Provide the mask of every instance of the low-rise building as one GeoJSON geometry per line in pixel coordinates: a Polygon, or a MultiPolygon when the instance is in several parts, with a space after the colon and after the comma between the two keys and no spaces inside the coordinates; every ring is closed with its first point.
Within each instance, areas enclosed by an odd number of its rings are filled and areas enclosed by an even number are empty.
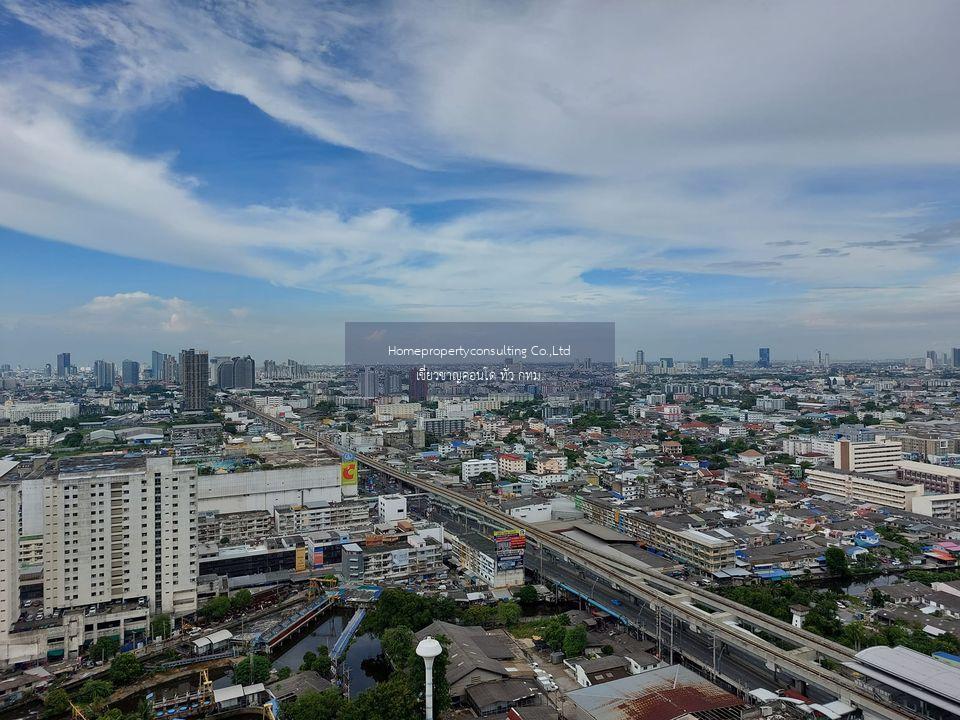
{"type": "Polygon", "coordinates": [[[806,472],[806,483],[809,491],[833,495],[854,502],[869,503],[911,511],[914,499],[923,495],[924,489],[922,484],[900,480],[892,475],[882,475],[832,468],[812,468],[806,472]]]}

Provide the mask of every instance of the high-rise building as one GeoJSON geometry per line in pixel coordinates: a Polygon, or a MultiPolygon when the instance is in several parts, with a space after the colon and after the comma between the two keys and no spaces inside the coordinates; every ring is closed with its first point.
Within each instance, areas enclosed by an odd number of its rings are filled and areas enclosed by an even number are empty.
{"type": "Polygon", "coordinates": [[[722,359],[722,366],[730,368],[734,367],[734,358],[733,354],[729,354],[729,355],[722,359]]]}
{"type": "Polygon", "coordinates": [[[936,350],[927,350],[925,356],[925,358],[931,362],[927,365],[938,366],[938,354],[936,350]]]}
{"type": "Polygon", "coordinates": [[[180,382],[183,389],[183,409],[187,411],[200,411],[208,409],[210,405],[208,352],[202,351],[197,351],[191,348],[180,352],[180,382]]]}
{"type": "Polygon", "coordinates": [[[217,367],[216,384],[222,389],[251,388],[255,387],[255,361],[249,356],[235,357],[220,363],[217,367]]]}
{"type": "Polygon", "coordinates": [[[98,360],[94,362],[93,370],[95,381],[95,387],[98,389],[112,389],[114,385],[116,376],[114,363],[103,360],[98,360]]]}
{"type": "Polygon", "coordinates": [[[122,371],[121,375],[123,384],[126,387],[131,387],[139,385],[140,381],[140,362],[129,360],[124,360],[122,363],[122,371]]]}
{"type": "Polygon", "coordinates": [[[371,367],[365,367],[358,371],[358,384],[360,397],[371,398],[377,397],[377,374],[375,368],[371,367]]]}
{"type": "Polygon", "coordinates": [[[645,355],[644,350],[638,349],[636,352],[636,356],[635,363],[637,367],[642,367],[645,363],[645,355]]]}
{"type": "Polygon", "coordinates": [[[701,357],[700,360],[700,368],[703,369],[707,369],[709,366],[709,358],[707,357],[701,357]]]}
{"type": "Polygon", "coordinates": [[[0,665],[7,665],[12,659],[11,654],[10,630],[19,617],[20,611],[19,562],[20,484],[6,473],[12,473],[13,468],[4,468],[0,463],[0,576],[3,580],[0,584],[0,665]]]}
{"type": "Polygon", "coordinates": [[[766,347],[760,347],[759,350],[759,357],[757,366],[761,368],[770,368],[770,348],[766,347]]]}
{"type": "Polygon", "coordinates": [[[671,357],[660,357],[660,364],[661,368],[665,369],[669,369],[674,367],[674,359],[671,357]]]}
{"type": "Polygon", "coordinates": [[[70,374],[71,360],[71,356],[69,352],[65,352],[57,355],[57,377],[65,377],[70,374]]]}
{"type": "Polygon", "coordinates": [[[418,378],[418,367],[410,368],[408,380],[408,397],[411,402],[426,402],[428,395],[428,385],[426,380],[418,378]]]}
{"type": "Polygon", "coordinates": [[[151,371],[152,379],[156,381],[169,381],[165,374],[166,370],[166,363],[167,355],[158,351],[152,351],[151,360],[151,371]]]}
{"type": "Polygon", "coordinates": [[[403,376],[401,372],[394,370],[388,370],[385,375],[384,382],[384,387],[386,395],[397,395],[401,393],[403,376]]]}
{"type": "Polygon", "coordinates": [[[46,363],[45,366],[44,370],[45,374],[48,378],[52,376],[52,367],[50,363],[46,363]]]}
{"type": "Polygon", "coordinates": [[[143,597],[153,611],[182,616],[197,609],[197,534],[196,467],[174,465],[171,458],[122,458],[114,456],[90,456],[61,460],[57,472],[43,479],[44,531],[44,608],[73,608],[143,597]]]}
{"type": "Polygon", "coordinates": [[[960,348],[952,348],[952,364],[954,368],[960,368],[960,348]]]}

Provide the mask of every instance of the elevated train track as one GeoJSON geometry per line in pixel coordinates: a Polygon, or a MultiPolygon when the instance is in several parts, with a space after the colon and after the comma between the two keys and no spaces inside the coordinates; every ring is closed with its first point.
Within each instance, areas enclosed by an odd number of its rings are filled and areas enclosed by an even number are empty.
{"type": "MultiPolygon", "coordinates": [[[[922,717],[875,695],[871,688],[820,664],[822,658],[836,665],[853,659],[853,652],[845,646],[678,580],[653,571],[634,568],[626,569],[598,551],[589,550],[566,538],[510,516],[477,500],[424,480],[396,468],[374,457],[357,453],[357,459],[361,464],[420,490],[428,492],[476,513],[505,528],[520,528],[540,546],[602,577],[621,591],[638,599],[654,609],[665,608],[682,621],[710,633],[803,681],[821,688],[860,708],[869,716],[901,720],[922,717]],[[755,634],[753,628],[797,647],[785,649],[755,634]]],[[[246,404],[239,403],[251,414],[282,429],[309,439],[332,453],[341,454],[341,449],[313,432],[268,415],[246,404]]]]}

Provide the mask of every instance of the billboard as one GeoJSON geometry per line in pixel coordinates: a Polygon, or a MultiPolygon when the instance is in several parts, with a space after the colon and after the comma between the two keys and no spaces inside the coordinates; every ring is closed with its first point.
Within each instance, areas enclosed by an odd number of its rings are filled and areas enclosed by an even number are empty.
{"type": "Polygon", "coordinates": [[[495,531],[493,537],[496,547],[496,555],[497,573],[516,569],[523,567],[526,540],[524,531],[517,529],[495,531]]]}
{"type": "Polygon", "coordinates": [[[358,466],[356,456],[352,453],[343,453],[341,460],[341,468],[340,472],[341,486],[357,486],[358,466]]]}

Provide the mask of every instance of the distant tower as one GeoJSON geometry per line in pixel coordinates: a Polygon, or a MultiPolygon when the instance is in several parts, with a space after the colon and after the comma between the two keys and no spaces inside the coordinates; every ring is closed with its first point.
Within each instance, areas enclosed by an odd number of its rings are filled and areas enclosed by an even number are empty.
{"type": "Polygon", "coordinates": [[[638,368],[645,364],[645,355],[644,350],[638,349],[636,352],[635,364],[638,368]]]}
{"type": "Polygon", "coordinates": [[[703,369],[708,369],[709,367],[709,358],[707,357],[701,357],[700,360],[700,368],[703,369]]]}
{"type": "Polygon", "coordinates": [[[423,658],[425,667],[425,720],[433,720],[433,666],[435,658],[442,653],[442,647],[436,639],[428,635],[417,645],[416,652],[419,657],[423,658]]]}
{"type": "Polygon", "coordinates": [[[759,352],[758,367],[763,368],[770,368],[770,348],[766,347],[760,347],[759,352]]]}
{"type": "Polygon", "coordinates": [[[71,360],[71,356],[69,352],[65,352],[57,355],[57,377],[65,377],[70,374],[71,360]]]}
{"type": "Polygon", "coordinates": [[[180,351],[180,380],[183,391],[183,409],[189,411],[201,411],[209,409],[210,405],[209,392],[209,361],[207,352],[189,349],[180,351]]]}

